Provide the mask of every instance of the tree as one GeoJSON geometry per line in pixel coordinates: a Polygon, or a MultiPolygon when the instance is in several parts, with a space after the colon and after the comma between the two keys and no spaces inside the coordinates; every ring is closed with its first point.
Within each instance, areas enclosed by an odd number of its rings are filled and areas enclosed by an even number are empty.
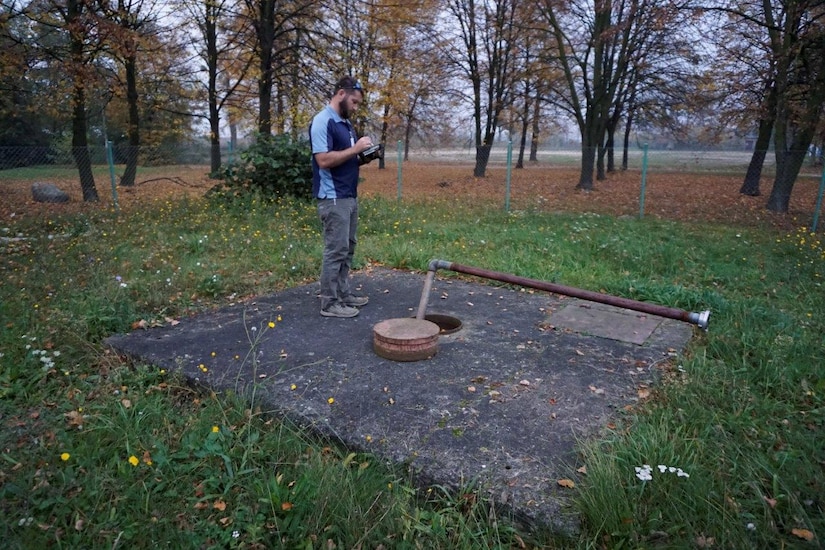
{"type": "Polygon", "coordinates": [[[120,181],[121,186],[134,186],[137,167],[139,148],[141,144],[140,133],[140,119],[138,80],[140,55],[152,55],[153,53],[148,46],[153,43],[158,44],[153,39],[162,29],[158,28],[158,22],[162,16],[161,7],[153,0],[101,0],[102,15],[107,19],[103,24],[108,24],[108,49],[112,56],[124,69],[125,84],[128,113],[126,166],[120,181]]]}
{"type": "Polygon", "coordinates": [[[255,36],[255,51],[258,64],[258,108],[257,131],[259,135],[272,135],[272,97],[276,71],[290,58],[288,54],[292,51],[295,42],[286,39],[289,35],[293,35],[300,29],[296,24],[313,8],[313,3],[308,0],[244,0],[246,14],[250,19],[255,36]]]}
{"type": "Polygon", "coordinates": [[[757,140],[748,170],[740,192],[751,195],[759,195],[759,179],[771,136],[773,136],[776,162],[776,173],[766,209],[777,212],[787,212],[793,187],[817,130],[825,101],[825,5],[819,0],[791,0],[776,3],[765,0],[754,0],[743,2],[724,2],[719,5],[704,5],[705,10],[724,13],[744,29],[751,29],[746,41],[751,51],[762,52],[757,62],[745,65],[751,72],[748,80],[761,82],[753,87],[761,92],[757,107],[749,110],[757,120],[757,140]]]}
{"type": "Polygon", "coordinates": [[[449,21],[445,21],[444,28],[458,28],[458,36],[453,39],[445,38],[444,44],[456,44],[453,48],[445,50],[445,55],[470,88],[469,100],[472,106],[476,155],[474,174],[477,178],[485,176],[490,153],[499,126],[502,113],[509,107],[515,74],[516,45],[518,32],[516,18],[520,3],[516,0],[448,0],[447,7],[449,21]]]}
{"type": "MultiPolygon", "coordinates": [[[[378,141],[387,145],[391,136],[404,139],[405,146],[404,159],[408,158],[413,135],[423,136],[438,133],[439,122],[445,119],[451,106],[449,87],[449,79],[436,47],[437,38],[430,33],[436,16],[437,3],[430,0],[418,0],[401,5],[393,0],[376,3],[369,17],[376,22],[378,31],[374,43],[364,45],[374,50],[372,61],[375,66],[369,70],[371,82],[369,86],[371,97],[376,99],[368,106],[377,115],[379,124],[372,124],[370,128],[379,134],[378,141]]],[[[379,169],[384,168],[384,158],[379,160],[379,169]]]]}
{"type": "Polygon", "coordinates": [[[776,173],[771,193],[767,203],[767,209],[776,212],[787,212],[793,187],[815,134],[825,101],[825,8],[821,1],[812,0],[788,1],[783,26],[771,25],[769,31],[772,49],[777,57],[777,93],[775,139],[776,173]]]}
{"type": "MultiPolygon", "coordinates": [[[[40,64],[27,40],[28,29],[27,20],[13,3],[3,3],[0,7],[0,146],[49,146],[49,135],[47,131],[52,125],[53,117],[38,104],[37,99],[43,87],[40,73],[37,68],[40,64]]],[[[39,155],[32,151],[32,155],[25,155],[18,152],[0,160],[0,169],[14,165],[38,162],[39,155]]]]}
{"type": "Polygon", "coordinates": [[[613,147],[613,135],[630,104],[635,110],[626,115],[626,121],[632,121],[640,104],[640,94],[648,77],[661,70],[663,64],[655,59],[671,59],[685,49],[677,47],[685,41],[673,41],[673,19],[678,7],[675,2],[655,2],[651,0],[597,0],[593,3],[578,0],[571,2],[544,0],[542,13],[556,47],[547,55],[554,56],[564,77],[565,86],[555,94],[554,103],[572,116],[578,126],[582,140],[582,159],[578,189],[592,190],[594,168],[598,167],[598,179],[604,179],[604,154],[613,147]]]}
{"type": "Polygon", "coordinates": [[[206,69],[206,88],[207,118],[209,126],[210,158],[210,174],[217,174],[221,169],[220,128],[221,112],[234,93],[241,87],[254,60],[252,52],[243,48],[241,37],[248,32],[249,19],[235,16],[234,8],[235,4],[224,0],[181,0],[181,5],[191,17],[201,36],[202,42],[196,46],[196,50],[206,69]]]}
{"type": "Polygon", "coordinates": [[[614,22],[614,10],[611,0],[595,0],[592,13],[587,4],[576,1],[568,3],[555,0],[545,0],[542,12],[555,42],[555,51],[565,79],[565,94],[558,97],[557,103],[574,117],[582,138],[582,155],[580,176],[577,188],[587,190],[593,189],[593,173],[598,149],[602,145],[606,131],[610,109],[614,102],[619,84],[623,79],[628,66],[626,45],[617,42],[617,38],[626,35],[619,30],[627,24],[622,18],[623,12],[619,11],[614,22]]]}

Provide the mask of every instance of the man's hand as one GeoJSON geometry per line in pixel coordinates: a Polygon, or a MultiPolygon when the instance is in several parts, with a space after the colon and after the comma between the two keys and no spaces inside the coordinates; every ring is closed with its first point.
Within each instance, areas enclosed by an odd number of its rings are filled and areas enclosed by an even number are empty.
{"type": "Polygon", "coordinates": [[[315,158],[320,168],[329,169],[338,166],[372,146],[372,139],[368,136],[363,136],[352,146],[344,150],[338,151],[330,151],[323,153],[316,153],[315,158]]]}

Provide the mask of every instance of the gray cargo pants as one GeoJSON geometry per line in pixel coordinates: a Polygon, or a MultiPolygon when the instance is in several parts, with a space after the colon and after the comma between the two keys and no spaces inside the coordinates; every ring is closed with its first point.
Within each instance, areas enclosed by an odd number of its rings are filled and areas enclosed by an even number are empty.
{"type": "Polygon", "coordinates": [[[321,309],[325,309],[337,302],[341,302],[351,293],[349,283],[349,274],[357,240],[358,204],[355,198],[343,199],[319,199],[317,206],[318,212],[323,228],[324,248],[320,280],[321,309]]]}

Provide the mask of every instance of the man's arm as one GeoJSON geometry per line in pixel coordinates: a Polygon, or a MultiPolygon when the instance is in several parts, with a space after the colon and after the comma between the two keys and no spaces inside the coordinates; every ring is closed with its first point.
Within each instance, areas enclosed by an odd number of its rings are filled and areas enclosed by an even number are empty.
{"type": "Polygon", "coordinates": [[[317,163],[320,168],[327,169],[333,168],[342,164],[353,157],[372,146],[372,142],[371,138],[367,136],[363,136],[352,146],[344,150],[315,153],[315,158],[317,163]]]}

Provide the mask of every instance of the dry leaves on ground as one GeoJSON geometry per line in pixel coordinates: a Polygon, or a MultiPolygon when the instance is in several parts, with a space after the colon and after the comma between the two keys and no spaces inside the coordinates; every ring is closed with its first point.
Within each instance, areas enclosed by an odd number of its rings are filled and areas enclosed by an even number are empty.
{"type": "MultiPolygon", "coordinates": [[[[809,178],[800,180],[795,186],[788,214],[778,215],[765,210],[767,196],[749,197],[740,194],[741,176],[724,176],[678,173],[652,173],[647,176],[644,210],[645,216],[684,221],[702,221],[751,226],[767,223],[787,229],[811,223],[819,183],[809,178]]],[[[605,181],[595,181],[594,190],[587,192],[577,190],[578,170],[532,165],[511,172],[510,209],[538,209],[549,211],[590,212],[623,216],[638,216],[640,212],[640,172],[632,171],[609,174],[605,181]]],[[[489,204],[491,208],[503,208],[506,200],[506,168],[492,165],[484,178],[473,178],[471,165],[442,164],[410,162],[402,165],[401,195],[404,200],[428,199],[473,204],[489,204]]],[[[47,217],[52,214],[114,207],[112,188],[105,182],[97,182],[99,203],[83,203],[79,181],[75,178],[52,181],[71,196],[71,202],[64,204],[35,203],[31,197],[31,180],[9,180],[0,182],[3,198],[0,208],[0,222],[16,216],[30,215],[47,217]]],[[[208,178],[207,167],[170,167],[166,177],[154,176],[129,188],[117,187],[117,204],[123,211],[156,199],[166,201],[188,196],[201,196],[217,182],[208,178]]],[[[362,168],[361,196],[382,196],[395,200],[399,191],[397,170],[393,164],[381,170],[373,163],[362,168]]],[[[770,180],[763,179],[762,190],[766,195],[770,190],[770,180]]]]}

